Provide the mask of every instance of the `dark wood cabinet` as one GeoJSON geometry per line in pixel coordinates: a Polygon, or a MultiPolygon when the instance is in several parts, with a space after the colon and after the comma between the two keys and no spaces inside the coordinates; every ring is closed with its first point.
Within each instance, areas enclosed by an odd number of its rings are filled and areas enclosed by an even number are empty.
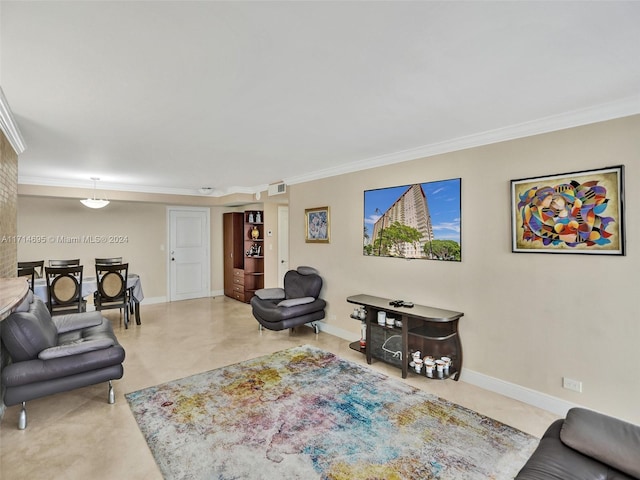
{"type": "Polygon", "coordinates": [[[408,367],[413,352],[420,351],[422,356],[429,355],[436,359],[447,356],[452,362],[446,373],[428,375],[425,368],[422,375],[428,378],[439,379],[453,378],[458,381],[462,367],[462,347],[458,330],[458,322],[464,313],[419,305],[415,305],[411,308],[393,306],[390,299],[361,294],[348,297],[347,302],[365,307],[366,317],[362,321],[366,322],[366,346],[362,349],[360,341],[352,342],[350,348],[365,354],[369,365],[374,358],[401,368],[403,379],[411,371],[408,367]],[[395,322],[391,326],[388,321],[381,325],[379,318],[381,311],[385,319],[391,317],[401,322],[399,328],[395,322]]]}
{"type": "Polygon", "coordinates": [[[239,298],[236,296],[240,291],[235,289],[237,275],[236,270],[243,271],[243,258],[244,240],[243,235],[244,223],[242,211],[223,214],[223,227],[224,243],[223,247],[224,253],[224,295],[244,301],[244,298],[239,298]]]}
{"type": "Polygon", "coordinates": [[[259,210],[225,213],[223,217],[224,241],[224,291],[225,295],[240,301],[248,303],[258,289],[264,288],[264,212],[259,210]]]}

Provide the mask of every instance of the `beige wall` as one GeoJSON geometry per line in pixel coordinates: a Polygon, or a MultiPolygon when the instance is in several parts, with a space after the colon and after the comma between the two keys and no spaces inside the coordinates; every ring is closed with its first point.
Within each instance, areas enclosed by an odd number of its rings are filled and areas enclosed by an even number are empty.
{"type": "MultiPolygon", "coordinates": [[[[33,236],[33,242],[21,242],[18,246],[18,260],[23,261],[80,258],[84,266],[94,266],[94,257],[122,256],[130,265],[130,271],[141,274],[145,297],[166,297],[166,251],[161,250],[167,243],[166,222],[166,206],[140,203],[134,205],[124,202],[113,201],[105,208],[97,210],[88,209],[74,199],[29,197],[18,196],[18,232],[24,236],[33,236]],[[92,241],[101,237],[107,237],[107,241],[98,243],[92,241]]],[[[86,275],[95,273],[88,267],[86,275]]]]}
{"type": "MultiPolygon", "coordinates": [[[[18,195],[18,231],[21,236],[33,237],[31,242],[22,241],[18,245],[18,260],[23,261],[62,258],[80,258],[83,264],[93,266],[95,257],[122,256],[130,265],[130,270],[141,275],[146,301],[163,301],[168,298],[167,283],[167,207],[174,204],[148,203],[137,201],[113,200],[106,208],[94,210],[83,207],[77,199],[18,195]],[[92,238],[107,237],[107,243],[91,243],[92,238]]],[[[213,294],[223,294],[223,245],[222,214],[227,211],[238,211],[265,208],[265,229],[277,230],[277,207],[273,204],[252,204],[242,207],[231,207],[210,206],[211,232],[211,290],[213,294]]],[[[271,241],[267,239],[265,249],[275,240],[274,250],[268,250],[265,262],[265,278],[268,286],[277,286],[277,233],[271,241]]]]}
{"type": "Polygon", "coordinates": [[[322,293],[329,303],[326,322],[333,328],[351,332],[354,340],[359,338],[359,324],[348,317],[354,307],[346,302],[346,297],[360,292],[465,312],[460,324],[466,369],[640,423],[640,307],[637,275],[640,270],[638,211],[640,188],[640,116],[636,116],[462,151],[290,186],[290,266],[313,265],[319,269],[326,282],[322,293]],[[627,256],[527,254],[512,254],[510,240],[510,179],[514,179],[603,167],[625,164],[627,256]],[[362,253],[363,191],[367,189],[462,177],[462,263],[364,257],[362,253]],[[331,244],[308,244],[304,242],[304,209],[327,205],[331,208],[331,244]],[[583,382],[583,394],[561,388],[563,375],[583,382]]]}
{"type": "MultiPolygon", "coordinates": [[[[352,309],[345,297],[361,292],[387,297],[399,298],[464,312],[461,324],[465,369],[640,423],[640,373],[640,305],[636,298],[636,272],[640,270],[637,209],[640,186],[640,115],[612,121],[363,171],[289,187],[290,266],[315,265],[326,280],[323,295],[328,301],[326,324],[347,337],[359,338],[359,325],[348,317],[352,309]],[[627,255],[623,257],[510,253],[510,179],[589,169],[624,163],[626,183],[627,255]],[[364,189],[462,177],[462,263],[452,263],[364,257],[362,253],[363,193],[364,189]],[[331,244],[306,244],[304,240],[304,208],[331,206],[331,244]],[[582,395],[561,388],[562,375],[583,381],[582,395]]],[[[38,198],[43,189],[19,185],[18,210],[18,235],[126,235],[129,241],[123,245],[18,244],[19,260],[77,256],[90,263],[97,254],[124,256],[144,278],[145,297],[166,297],[166,257],[159,247],[166,242],[166,205],[189,203],[187,198],[172,202],[172,196],[146,200],[127,193],[108,193],[112,203],[102,211],[89,211],[76,201],[88,192],[79,193],[72,199],[54,198],[71,194],[66,189],[38,198]]],[[[222,215],[224,211],[264,208],[266,227],[275,233],[266,243],[265,286],[277,286],[277,205],[264,203],[239,207],[212,206],[212,291],[222,291],[222,215]]],[[[207,206],[212,200],[202,199],[194,205],[207,206]]]]}
{"type": "Polygon", "coordinates": [[[278,204],[272,203],[268,203],[263,205],[265,221],[264,229],[265,241],[264,247],[265,251],[265,287],[278,287],[278,275],[278,204]],[[270,230],[271,236],[267,235],[270,230]]]}
{"type": "Polygon", "coordinates": [[[17,245],[16,241],[17,227],[17,192],[18,158],[15,152],[3,132],[0,131],[0,277],[6,278],[16,276],[17,263],[17,245]]]}

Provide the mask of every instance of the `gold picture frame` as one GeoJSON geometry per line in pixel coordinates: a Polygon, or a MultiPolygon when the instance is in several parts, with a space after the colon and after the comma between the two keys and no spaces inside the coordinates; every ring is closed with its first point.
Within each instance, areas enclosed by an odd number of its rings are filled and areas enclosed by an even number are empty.
{"type": "Polygon", "coordinates": [[[305,241],[308,243],[330,243],[330,213],[328,205],[323,207],[305,209],[305,241]]]}
{"type": "Polygon", "coordinates": [[[562,174],[521,179],[511,181],[512,239],[512,251],[516,253],[604,254],[615,255],[625,255],[624,193],[624,166],[610,167],[562,174]]]}

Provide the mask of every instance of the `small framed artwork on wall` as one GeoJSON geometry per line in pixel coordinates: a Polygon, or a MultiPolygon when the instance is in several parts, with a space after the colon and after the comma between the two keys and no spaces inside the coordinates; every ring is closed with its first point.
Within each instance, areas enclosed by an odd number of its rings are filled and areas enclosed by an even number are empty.
{"type": "Polygon", "coordinates": [[[564,253],[625,255],[624,222],[624,166],[615,166],[606,168],[531,178],[511,180],[512,240],[512,251],[520,253],[564,253]]]}
{"type": "Polygon", "coordinates": [[[305,209],[305,241],[308,243],[329,243],[330,239],[330,217],[329,206],[323,207],[305,209]]]}

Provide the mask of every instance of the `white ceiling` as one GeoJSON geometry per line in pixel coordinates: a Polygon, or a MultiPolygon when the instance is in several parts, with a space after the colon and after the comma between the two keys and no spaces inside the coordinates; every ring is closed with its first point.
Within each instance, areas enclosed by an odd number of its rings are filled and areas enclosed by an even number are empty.
{"type": "Polygon", "coordinates": [[[281,179],[292,183],[431,154],[640,112],[640,2],[588,2],[324,1],[250,2],[192,1],[32,2],[3,0],[0,5],[0,83],[28,147],[19,161],[19,183],[91,186],[90,176],[101,177],[100,186],[130,190],[196,194],[199,187],[215,187],[216,193],[253,192],[281,179]]]}

